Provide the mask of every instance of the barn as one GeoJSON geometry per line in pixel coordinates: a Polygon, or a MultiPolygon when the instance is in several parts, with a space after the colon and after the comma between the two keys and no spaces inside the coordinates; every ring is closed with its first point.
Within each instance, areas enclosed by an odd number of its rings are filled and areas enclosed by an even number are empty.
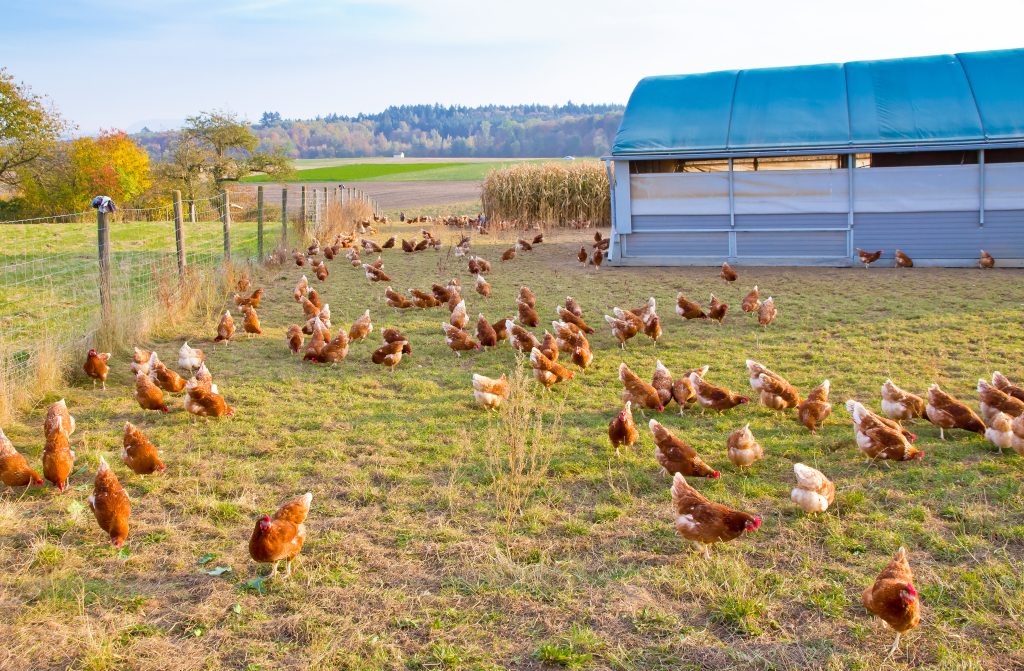
{"type": "Polygon", "coordinates": [[[974,266],[982,248],[993,254],[999,266],[1024,266],[1024,48],[909,58],[643,78],[633,91],[607,161],[612,193],[613,232],[609,260],[612,265],[710,265],[728,261],[750,265],[807,265],[840,266],[854,264],[855,248],[884,251],[879,265],[892,264],[897,247],[911,256],[917,265],[974,266]]]}

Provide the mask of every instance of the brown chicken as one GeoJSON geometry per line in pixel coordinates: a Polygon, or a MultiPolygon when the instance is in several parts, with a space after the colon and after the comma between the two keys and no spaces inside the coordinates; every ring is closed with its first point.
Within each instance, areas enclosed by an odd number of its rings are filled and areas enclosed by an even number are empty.
{"type": "Polygon", "coordinates": [[[447,346],[460,357],[462,351],[468,351],[477,350],[481,348],[480,344],[473,340],[472,336],[467,332],[458,327],[442,322],[441,324],[445,337],[447,346]]]}
{"type": "Polygon", "coordinates": [[[295,264],[300,267],[304,266],[306,262],[306,256],[301,252],[293,250],[292,254],[295,264]]]}
{"type": "Polygon", "coordinates": [[[457,329],[464,329],[468,323],[468,316],[464,300],[460,300],[455,306],[451,313],[449,321],[450,324],[457,329]]]}
{"type": "Polygon", "coordinates": [[[129,529],[129,519],[131,507],[128,496],[120,484],[116,476],[101,455],[100,463],[95,480],[93,494],[88,498],[88,502],[101,529],[109,535],[112,545],[116,548],[122,548],[126,540],[129,529]]]}
{"type": "Polygon", "coordinates": [[[729,305],[720,301],[714,294],[711,294],[709,307],[707,315],[710,319],[722,324],[728,310],[729,305]]]}
{"type": "Polygon", "coordinates": [[[588,368],[593,358],[589,343],[583,331],[575,325],[562,321],[553,321],[552,325],[556,334],[556,345],[559,350],[569,353],[573,363],[584,369],[588,368]]]}
{"type": "Polygon", "coordinates": [[[619,368],[618,376],[624,387],[624,391],[622,395],[623,401],[632,401],[640,407],[662,412],[665,408],[657,389],[643,380],[632,371],[625,362],[621,362],[619,368]]]}
{"type": "Polygon", "coordinates": [[[312,336],[307,344],[303,360],[317,362],[320,360],[320,355],[323,349],[326,345],[329,333],[319,320],[318,318],[314,318],[314,326],[312,336]]]}
{"type": "Polygon", "coordinates": [[[591,334],[595,333],[595,330],[587,324],[581,315],[576,314],[568,309],[567,307],[558,306],[557,311],[559,318],[563,321],[574,325],[587,334],[591,334]]]}
{"type": "Polygon", "coordinates": [[[539,325],[540,319],[538,312],[531,306],[521,300],[517,300],[518,319],[522,324],[531,328],[535,328],[539,325]]]}
{"type": "Polygon", "coordinates": [[[1004,375],[997,371],[992,374],[991,382],[993,386],[1011,396],[1020,400],[1024,401],[1024,388],[1013,383],[1004,375]]]}
{"type": "Polygon", "coordinates": [[[744,533],[757,530],[761,525],[761,517],[729,508],[710,501],[688,484],[681,473],[674,474],[671,490],[676,532],[682,537],[701,546],[705,559],[710,559],[709,547],[714,543],[731,541],[744,533]]]}
{"type": "Polygon", "coordinates": [[[475,291],[481,296],[485,298],[489,297],[491,294],[491,284],[486,281],[483,275],[477,274],[475,281],[475,291]]]}
{"type": "Polygon", "coordinates": [[[672,385],[672,398],[678,404],[680,416],[684,414],[685,406],[696,402],[697,395],[694,385],[690,380],[690,373],[696,373],[700,378],[705,376],[710,367],[706,365],[699,369],[693,369],[688,371],[678,378],[675,378],[672,385]]]}
{"type": "Polygon", "coordinates": [[[574,378],[574,373],[560,364],[547,358],[536,346],[530,350],[530,361],[533,368],[535,377],[544,387],[549,388],[559,382],[570,380],[574,378]]]}
{"type": "Polygon", "coordinates": [[[384,271],[379,269],[372,265],[364,263],[362,266],[366,278],[372,282],[390,282],[392,278],[385,273],[384,271]]]}
{"type": "Polygon", "coordinates": [[[411,355],[412,351],[410,342],[406,336],[396,327],[388,327],[383,330],[382,335],[383,340],[385,343],[389,343],[401,341],[404,342],[403,355],[411,355]]]}
{"type": "Polygon", "coordinates": [[[123,444],[121,455],[123,461],[135,474],[144,475],[165,471],[166,465],[160,460],[158,451],[154,444],[136,427],[131,422],[125,422],[123,444]]]}
{"type": "Polygon", "coordinates": [[[1001,412],[1013,418],[1024,414],[1024,401],[1012,396],[990,384],[983,379],[979,379],[977,387],[980,398],[980,408],[983,418],[991,424],[991,418],[1001,412]]]}
{"type": "Polygon", "coordinates": [[[727,262],[723,262],[720,272],[720,277],[727,282],[733,282],[738,279],[738,275],[735,271],[727,262]]]}
{"type": "Polygon", "coordinates": [[[157,410],[165,413],[169,412],[169,408],[164,402],[162,390],[155,384],[147,374],[140,372],[136,374],[136,380],[135,399],[143,410],[157,410]]]}
{"type": "Polygon", "coordinates": [[[393,290],[393,288],[389,286],[385,292],[385,299],[387,306],[399,309],[409,309],[415,307],[414,303],[403,295],[393,290]]]}
{"type": "Polygon", "coordinates": [[[249,541],[249,552],[252,559],[259,563],[269,563],[273,566],[269,578],[277,576],[279,561],[286,561],[285,578],[290,577],[292,570],[292,562],[302,549],[306,536],[305,521],[308,515],[313,497],[311,492],[290,500],[281,505],[273,516],[265,515],[257,522],[249,541]]]}
{"type": "Polygon", "coordinates": [[[910,420],[924,416],[926,407],[925,399],[897,387],[891,380],[887,379],[881,388],[882,401],[881,406],[884,414],[892,420],[910,420]]]}
{"type": "Polygon", "coordinates": [[[681,474],[686,476],[716,479],[720,477],[720,472],[714,469],[704,462],[693,447],[677,437],[656,420],[651,419],[648,424],[656,445],[655,452],[656,461],[664,468],[669,475],[681,474]]]}
{"type": "Polygon", "coordinates": [[[741,304],[742,311],[746,313],[753,313],[758,311],[761,305],[761,301],[759,299],[759,290],[756,284],[751,291],[745,296],[741,304]]]}
{"type": "Polygon", "coordinates": [[[807,397],[797,405],[798,419],[812,434],[816,434],[818,429],[830,415],[832,407],[829,402],[830,382],[827,378],[817,386],[813,388],[807,397]]]}
{"type": "Polygon", "coordinates": [[[413,251],[422,251],[426,249],[431,243],[431,239],[423,239],[416,244],[413,251]]]}
{"type": "Polygon", "coordinates": [[[235,332],[235,323],[229,311],[225,310],[225,311],[217,327],[217,334],[213,342],[228,342],[233,336],[235,332]]]}
{"type": "Polygon", "coordinates": [[[578,302],[575,298],[571,296],[567,296],[565,300],[564,308],[574,315],[578,317],[583,317],[583,312],[581,307],[578,302]]]}
{"type": "Polygon", "coordinates": [[[853,421],[856,443],[861,452],[870,460],[879,459],[901,461],[918,460],[923,459],[925,453],[911,445],[910,441],[900,428],[890,420],[884,420],[870,411],[857,401],[850,399],[845,403],[853,421]]]}
{"type": "Polygon", "coordinates": [[[559,353],[559,350],[556,339],[550,332],[545,331],[541,344],[538,348],[546,357],[553,361],[557,361],[559,353]]]}
{"type": "Polygon", "coordinates": [[[772,323],[777,317],[777,309],[774,303],[773,297],[770,297],[762,303],[758,311],[758,322],[762,327],[766,327],[772,323]]]}
{"type": "Polygon", "coordinates": [[[251,287],[251,281],[247,271],[243,271],[242,275],[238,281],[236,285],[238,291],[243,292],[249,291],[251,287]]]}
{"type": "Polygon", "coordinates": [[[389,367],[393,373],[396,367],[401,361],[403,354],[403,350],[407,344],[403,340],[391,343],[386,343],[372,353],[371,358],[373,363],[389,367]]]}
{"type": "Polygon", "coordinates": [[[580,262],[582,266],[586,266],[588,261],[589,256],[585,246],[581,246],[577,256],[578,261],[580,262]]]}
{"type": "Polygon", "coordinates": [[[486,377],[478,374],[473,374],[472,379],[472,383],[474,391],[474,397],[478,404],[487,409],[496,409],[509,397],[510,388],[506,375],[502,374],[500,378],[495,379],[486,377]]]}
{"type": "Polygon", "coordinates": [[[920,600],[913,583],[913,575],[908,561],[907,550],[901,546],[896,554],[884,570],[879,574],[874,583],[863,592],[862,601],[865,608],[870,612],[881,619],[896,632],[896,638],[889,653],[890,657],[897,650],[902,634],[914,628],[919,624],[921,612],[920,600]]]}
{"type": "Polygon", "coordinates": [[[36,471],[31,468],[24,456],[17,452],[12,443],[0,428],[0,482],[9,487],[24,487],[34,484],[38,486],[43,485],[43,480],[36,471]]]}
{"type": "Polygon", "coordinates": [[[500,258],[502,262],[510,261],[514,259],[516,255],[516,247],[513,246],[505,250],[502,254],[500,258]]]}
{"type": "Polygon", "coordinates": [[[431,290],[434,297],[441,303],[447,303],[454,297],[455,290],[450,282],[448,286],[444,286],[437,283],[431,284],[431,290]]]}
{"type": "Polygon", "coordinates": [[[800,398],[796,389],[784,378],[755,361],[749,359],[745,361],[749,374],[750,384],[753,390],[759,393],[761,405],[778,410],[783,410],[795,407],[800,403],[800,398]]]}
{"type": "Polygon", "coordinates": [[[174,371],[166,367],[164,363],[159,360],[156,352],[151,353],[150,372],[150,378],[161,390],[173,393],[180,393],[184,388],[186,383],[185,379],[174,371]]]}
{"type": "Polygon", "coordinates": [[[133,352],[133,361],[129,364],[133,374],[139,372],[140,370],[148,374],[149,370],[149,362],[152,351],[143,350],[137,347],[134,347],[133,352]]]}
{"type": "Polygon", "coordinates": [[[482,347],[495,347],[498,342],[497,333],[481,312],[479,315],[476,330],[477,339],[482,347]]]}
{"type": "Polygon", "coordinates": [[[314,273],[316,277],[319,281],[323,282],[327,280],[329,276],[329,271],[325,264],[322,263],[314,268],[314,273]]]}
{"type": "Polygon", "coordinates": [[[235,415],[235,409],[227,404],[225,400],[218,392],[216,388],[208,379],[200,379],[199,374],[194,378],[188,381],[186,385],[186,394],[184,398],[184,407],[188,413],[203,417],[230,417],[235,415]]]}
{"type": "Polygon", "coordinates": [[[632,401],[627,401],[623,409],[610,423],[608,429],[609,438],[617,456],[620,454],[620,446],[632,447],[639,438],[639,433],[635,425],[631,410],[632,401]]]}
{"type": "Polygon", "coordinates": [[[47,436],[42,458],[43,464],[43,474],[46,480],[52,483],[63,493],[66,489],[69,478],[74,466],[75,453],[70,447],[69,436],[64,424],[59,419],[47,422],[47,436]]]}
{"type": "Polygon", "coordinates": [[[902,250],[896,249],[894,257],[896,267],[910,268],[913,267],[913,260],[905,253],[902,250]]]}
{"type": "Polygon", "coordinates": [[[983,249],[980,252],[979,260],[978,264],[980,268],[987,269],[992,269],[995,265],[995,261],[994,257],[983,249]]]}
{"type": "Polygon", "coordinates": [[[299,352],[303,345],[304,338],[302,329],[297,324],[293,324],[288,327],[286,337],[289,349],[293,354],[299,352]]]}
{"type": "Polygon", "coordinates": [[[441,306],[442,302],[432,294],[423,291],[415,288],[410,288],[409,292],[413,297],[413,302],[416,308],[425,309],[441,306]]]}
{"type": "Polygon", "coordinates": [[[345,359],[348,353],[349,341],[347,333],[343,330],[339,330],[338,334],[332,340],[326,341],[323,346],[319,350],[317,360],[322,363],[336,364],[345,359]]]}
{"type": "Polygon", "coordinates": [[[67,407],[65,399],[61,399],[49,405],[44,422],[44,434],[48,437],[56,431],[58,425],[62,427],[66,436],[70,438],[73,434],[76,428],[76,420],[70,413],[67,407]]]}
{"type": "Polygon", "coordinates": [[[255,309],[250,306],[244,306],[243,309],[244,316],[243,325],[243,329],[247,335],[258,335],[262,334],[262,330],[259,319],[255,309]]]}
{"type": "Polygon", "coordinates": [[[873,252],[867,252],[857,247],[856,252],[860,261],[866,269],[870,266],[869,265],[877,261],[884,251],[880,250],[873,252]]]}
{"type": "Polygon", "coordinates": [[[825,512],[835,499],[835,485],[818,470],[800,463],[794,463],[794,471],[797,481],[797,485],[791,492],[791,499],[807,513],[825,512]]]}
{"type": "Polygon", "coordinates": [[[365,238],[361,238],[360,243],[363,249],[368,252],[373,253],[379,253],[382,251],[382,247],[373,241],[365,238]]]}
{"type": "Polygon", "coordinates": [[[724,388],[713,385],[705,381],[697,371],[693,371],[688,375],[695,392],[697,401],[703,408],[721,412],[749,402],[749,397],[732,392],[724,388]]]}
{"type": "Polygon", "coordinates": [[[517,239],[516,248],[522,251],[532,251],[532,247],[531,243],[522,238],[517,239]]]}
{"type": "Polygon", "coordinates": [[[293,297],[296,302],[301,302],[302,299],[308,295],[309,287],[308,278],[303,274],[301,278],[293,290],[293,297]]]}
{"type": "Polygon", "coordinates": [[[657,391],[660,400],[663,407],[667,407],[673,399],[673,378],[671,373],[661,361],[657,360],[654,374],[652,378],[651,386],[657,391]]]}
{"type": "Polygon", "coordinates": [[[594,265],[595,269],[599,269],[603,261],[604,257],[604,252],[599,248],[595,249],[591,257],[591,264],[594,265]]]}
{"type": "Polygon", "coordinates": [[[727,452],[729,460],[737,467],[745,468],[764,457],[764,450],[751,431],[748,423],[744,427],[735,430],[727,437],[727,452]]]}
{"type": "Polygon", "coordinates": [[[940,427],[940,439],[944,440],[944,429],[960,429],[975,432],[983,435],[985,431],[985,425],[977,415],[969,407],[952,396],[942,391],[937,384],[932,384],[928,391],[928,400],[925,413],[930,422],[940,427]]]}
{"type": "Polygon", "coordinates": [[[258,288],[248,297],[243,297],[236,294],[234,296],[234,301],[237,307],[252,306],[254,309],[259,307],[263,292],[263,288],[258,288]]]}
{"type": "Polygon", "coordinates": [[[499,343],[500,342],[509,338],[507,324],[513,319],[510,317],[496,319],[496,321],[491,323],[492,328],[495,330],[496,337],[499,343]]]}
{"type": "Polygon", "coordinates": [[[525,354],[530,353],[532,349],[539,347],[541,343],[535,335],[520,326],[510,319],[504,323],[510,344],[514,349],[525,354]]]}
{"type": "Polygon", "coordinates": [[[349,339],[351,343],[366,338],[372,332],[373,328],[372,322],[370,316],[370,311],[368,308],[362,316],[357,319],[352,325],[349,331],[349,339]]]}
{"type": "Polygon", "coordinates": [[[676,313],[681,317],[687,320],[696,319],[707,319],[708,316],[699,304],[690,300],[683,293],[678,293],[676,301],[676,313]]]}
{"type": "Polygon", "coordinates": [[[616,307],[613,309],[614,317],[607,315],[604,317],[610,328],[613,336],[620,342],[620,348],[625,349],[625,343],[642,331],[644,325],[642,320],[631,312],[616,307]]]}
{"type": "Polygon", "coordinates": [[[88,377],[92,379],[94,388],[97,381],[101,382],[101,388],[105,390],[105,382],[109,372],[108,362],[111,355],[110,353],[98,353],[95,348],[88,350],[86,361],[83,368],[88,377]]]}

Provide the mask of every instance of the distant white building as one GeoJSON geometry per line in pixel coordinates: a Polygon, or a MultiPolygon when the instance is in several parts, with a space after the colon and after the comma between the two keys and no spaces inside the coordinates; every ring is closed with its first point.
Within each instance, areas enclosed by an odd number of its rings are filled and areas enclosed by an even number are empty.
{"type": "Polygon", "coordinates": [[[398,152],[400,153],[395,153],[392,158],[397,159],[402,159],[406,158],[404,152],[398,152]]]}

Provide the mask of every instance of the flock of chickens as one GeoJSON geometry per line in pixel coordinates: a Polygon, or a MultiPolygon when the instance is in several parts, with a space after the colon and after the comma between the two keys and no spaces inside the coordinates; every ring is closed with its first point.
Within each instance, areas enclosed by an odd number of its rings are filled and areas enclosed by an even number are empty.
{"type": "MultiPolygon", "coordinates": [[[[527,356],[535,378],[545,389],[574,378],[576,369],[587,370],[594,358],[588,337],[594,334],[578,301],[570,296],[553,311],[557,318],[540,338],[528,329],[540,326],[536,295],[525,285],[519,288],[515,314],[490,321],[480,313],[473,334],[459,278],[426,289],[410,288],[407,296],[388,286],[383,295],[387,305],[397,310],[447,307],[448,318],[439,324],[447,346],[458,355],[508,341],[513,350],[527,356]]],[[[990,382],[978,380],[981,415],[932,384],[925,399],[884,381],[880,415],[853,399],[846,402],[858,447],[869,460],[921,460],[925,454],[913,444],[917,437],[900,423],[925,418],[944,430],[957,429],[980,433],[998,447],[1024,453],[1024,390],[996,371],[990,382]]],[[[671,494],[676,533],[700,547],[707,558],[711,544],[729,541],[761,527],[761,516],[711,502],[685,479],[721,477],[695,450],[655,419],[648,420],[658,465],[672,476],[671,494]]],[[[709,366],[674,374],[659,360],[649,383],[622,362],[618,371],[624,405],[607,427],[612,448],[632,447],[641,439],[632,411],[662,412],[673,402],[681,413],[695,403],[704,411],[726,412],[752,400],[708,380],[709,366]]],[[[181,393],[185,411],[198,417],[230,417],[236,413],[220,393],[206,364],[206,353],[184,342],[178,353],[178,367],[191,375],[188,380],[162,362],[157,353],[136,348],[130,366],[135,376],[135,398],[142,410],[169,412],[164,395],[181,393]]],[[[287,348],[309,362],[336,365],[346,359],[351,343],[368,338],[374,329],[369,310],[333,336],[330,307],[303,274],[291,294],[302,310],[302,320],[287,327],[287,348]]],[[[43,479],[0,431],[0,481],[11,487],[42,485],[44,478],[64,492],[76,458],[69,441],[76,424],[63,400],[50,405],[44,423],[43,479]]],[[[285,560],[287,576],[305,540],[305,520],[311,506],[311,492],[283,503],[276,513],[258,519],[248,545],[253,560],[273,565],[271,577],[285,560]]],[[[863,595],[863,605],[897,631],[896,650],[900,634],[918,625],[921,609],[906,551],[903,547],[863,595]]],[[[797,421],[814,434],[831,413],[829,379],[814,387],[805,397],[781,375],[755,361],[747,360],[750,385],[762,405],[784,413],[794,409],[797,421]]],[[[321,282],[330,274],[325,262],[343,255],[372,282],[391,282],[380,253],[397,245],[394,236],[381,245],[354,234],[338,236],[329,247],[314,241],[305,252],[292,253],[296,266],[309,266],[321,282]],[[379,255],[372,264],[361,261],[360,252],[379,255]]],[[[124,545],[128,534],[131,504],[114,471],[102,456],[89,503],[98,523],[116,548],[124,545]]],[[[616,308],[603,319],[620,347],[641,333],[657,343],[663,332],[654,296],[635,309],[616,308]]],[[[834,502],[836,487],[821,471],[797,462],[791,499],[806,513],[824,512],[834,502]]],[[[164,471],[157,447],[135,426],[126,421],[121,457],[126,467],[140,476],[164,471]]],[[[245,275],[232,299],[243,315],[242,329],[248,338],[264,333],[257,312],[264,295],[245,275]]],[[[749,468],[766,453],[746,424],[726,437],[727,456],[737,468],[749,468]]],[[[369,359],[394,371],[412,346],[398,328],[384,328],[381,343],[369,359]]],[[[474,400],[484,408],[497,409],[511,391],[507,376],[472,375],[474,400]]],[[[455,255],[466,259],[477,295],[490,297],[489,262],[471,252],[471,241],[465,235],[454,248],[455,255]]],[[[712,294],[707,309],[679,293],[674,311],[683,319],[710,319],[722,324],[729,307],[712,294]]],[[[778,316],[773,297],[761,301],[757,286],[744,297],[740,308],[766,327],[778,316]]],[[[83,371],[105,388],[111,355],[89,350],[83,371]]],[[[582,246],[577,260],[599,267],[609,240],[596,233],[592,253],[582,246]]],[[[227,344],[237,335],[233,315],[226,309],[219,322],[214,342],[227,344]]],[[[407,253],[442,247],[440,239],[425,229],[419,242],[400,241],[407,253]]],[[[543,233],[530,240],[522,239],[502,254],[503,263],[543,242],[543,233]]],[[[719,276],[731,284],[739,276],[726,262],[719,276]]]]}

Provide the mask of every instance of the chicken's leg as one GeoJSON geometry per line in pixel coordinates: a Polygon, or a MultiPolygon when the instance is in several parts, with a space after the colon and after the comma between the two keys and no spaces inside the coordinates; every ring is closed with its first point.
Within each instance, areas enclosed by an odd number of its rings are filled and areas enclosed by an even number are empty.
{"type": "Polygon", "coordinates": [[[272,579],[276,576],[278,572],[278,568],[279,560],[273,563],[272,571],[271,572],[268,577],[268,579],[272,579]]]}
{"type": "Polygon", "coordinates": [[[710,546],[707,544],[700,544],[702,545],[703,555],[704,559],[709,560],[710,560],[710,546]]]}
{"type": "Polygon", "coordinates": [[[944,435],[944,428],[940,426],[940,438],[941,440],[945,440],[944,435]]]}
{"type": "Polygon", "coordinates": [[[101,390],[105,391],[105,381],[104,379],[101,383],[101,390]]]}
{"type": "Polygon", "coordinates": [[[284,576],[286,578],[290,577],[292,573],[292,560],[288,559],[286,563],[286,570],[284,576]]]}
{"type": "Polygon", "coordinates": [[[897,632],[894,642],[888,653],[886,659],[890,658],[897,652],[901,638],[901,633],[897,632]]]}

